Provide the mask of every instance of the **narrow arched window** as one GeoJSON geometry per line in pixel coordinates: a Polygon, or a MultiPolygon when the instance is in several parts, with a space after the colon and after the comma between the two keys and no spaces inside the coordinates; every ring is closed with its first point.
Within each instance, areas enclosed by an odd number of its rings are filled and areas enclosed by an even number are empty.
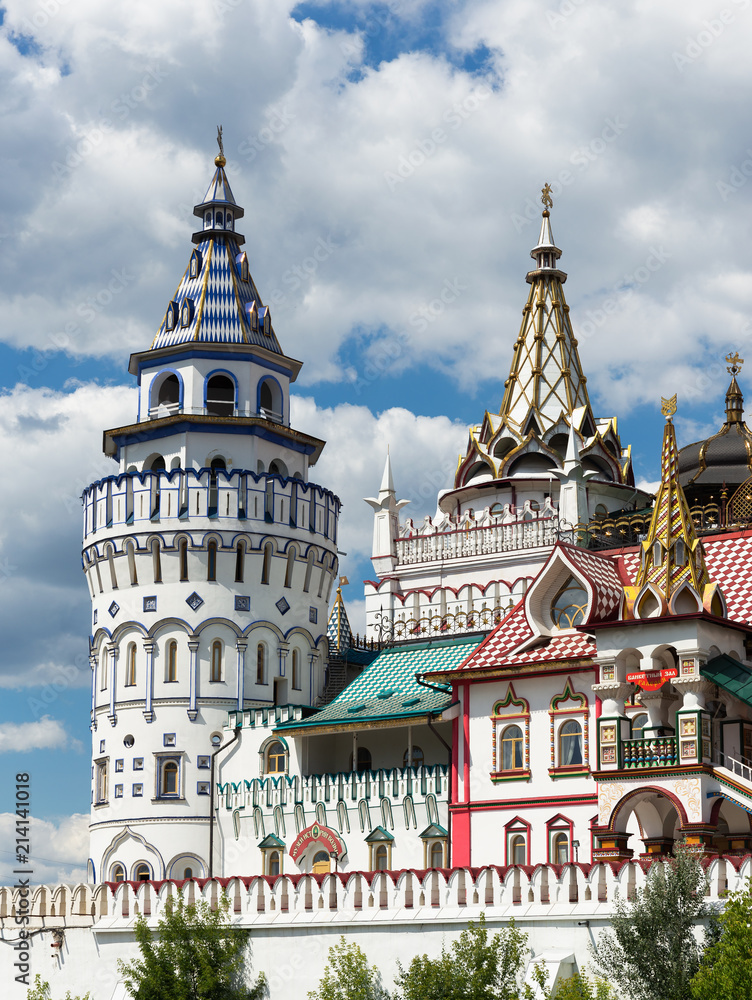
{"type": "Polygon", "coordinates": [[[206,400],[206,406],[207,414],[218,416],[232,416],[235,408],[235,383],[229,376],[217,374],[211,377],[207,383],[206,400]]]}
{"type": "Polygon", "coordinates": [[[141,864],[137,865],[134,873],[136,881],[147,881],[151,879],[151,871],[149,865],[142,862],[141,864]]]}
{"type": "Polygon", "coordinates": [[[212,459],[210,466],[208,506],[208,515],[215,518],[218,514],[219,498],[219,492],[218,488],[219,484],[218,475],[218,471],[226,471],[226,463],[223,457],[219,456],[212,459]]]}
{"type": "Polygon", "coordinates": [[[100,655],[100,691],[106,691],[108,686],[109,657],[107,649],[103,648],[100,655]]]}
{"type": "Polygon", "coordinates": [[[283,744],[279,741],[273,741],[266,750],[266,773],[284,773],[287,769],[287,753],[283,744]]]}
{"type": "Polygon", "coordinates": [[[270,581],[270,572],[273,547],[271,542],[267,542],[264,546],[262,570],[261,583],[262,584],[268,585],[270,581]]]}
{"type": "Polygon", "coordinates": [[[218,682],[222,680],[222,642],[216,639],[212,644],[211,651],[211,665],[210,680],[213,682],[218,682]]]}
{"type": "Polygon", "coordinates": [[[130,582],[132,586],[138,585],[138,581],[135,554],[135,545],[130,541],[126,543],[126,550],[129,570],[130,582]]]}
{"type": "Polygon", "coordinates": [[[315,552],[312,547],[308,554],[303,590],[307,594],[309,591],[312,573],[315,560],[315,552]]]}
{"type": "Polygon", "coordinates": [[[561,766],[574,765],[579,765],[583,764],[582,741],[582,728],[578,721],[568,720],[561,727],[559,731],[559,762],[561,766]]]}
{"type": "Polygon", "coordinates": [[[377,847],[374,853],[374,870],[379,871],[384,871],[388,869],[388,850],[387,846],[382,844],[377,847]]]}
{"type": "Polygon", "coordinates": [[[271,412],[273,408],[273,400],[271,386],[267,380],[261,383],[259,391],[259,403],[261,410],[271,412]]]}
{"type": "Polygon", "coordinates": [[[412,757],[410,761],[410,748],[406,749],[403,756],[403,767],[417,767],[424,763],[424,754],[420,746],[413,745],[411,749],[412,753],[412,757]]]}
{"type": "Polygon", "coordinates": [[[266,684],[266,646],[262,643],[257,644],[257,667],[256,684],[266,684]]]}
{"type": "Polygon", "coordinates": [[[280,855],[278,851],[271,851],[269,859],[269,876],[278,876],[280,873],[280,855]]]}
{"type": "Polygon", "coordinates": [[[128,644],[126,656],[125,686],[132,686],[136,684],[136,644],[132,642],[128,644]]]}
{"type": "Polygon", "coordinates": [[[569,863],[569,837],[564,833],[559,833],[554,836],[552,854],[554,863],[560,865],[569,863]]]}
{"type": "Polygon", "coordinates": [[[180,384],[176,375],[170,374],[163,380],[159,386],[156,400],[157,406],[164,405],[170,412],[174,412],[178,409],[180,393],[180,384]]]}
{"type": "Polygon", "coordinates": [[[235,582],[243,582],[244,578],[244,568],[245,546],[244,542],[241,541],[237,543],[236,550],[235,582]]]}
{"type": "Polygon", "coordinates": [[[295,549],[291,548],[287,556],[287,560],[284,587],[287,588],[292,588],[294,567],[296,555],[295,549]]]}
{"type": "Polygon", "coordinates": [[[123,865],[118,863],[113,866],[111,873],[110,881],[117,883],[125,881],[125,871],[123,865]]]}
{"type": "Polygon", "coordinates": [[[440,868],[444,867],[444,852],[442,843],[438,842],[434,842],[431,847],[430,854],[430,868],[440,868]]]}
{"type": "Polygon", "coordinates": [[[173,682],[177,681],[177,640],[170,640],[167,645],[167,652],[165,678],[165,682],[173,682]]]}
{"type": "Polygon", "coordinates": [[[207,581],[216,581],[217,546],[217,542],[212,540],[208,544],[207,577],[207,581]]]}
{"type": "Polygon", "coordinates": [[[526,842],[524,836],[519,834],[511,837],[510,848],[510,860],[512,865],[525,865],[527,860],[526,842]]]}
{"type": "MultiPolygon", "coordinates": [[[[360,745],[357,749],[357,766],[355,770],[359,771],[372,770],[372,756],[369,749],[360,745]]],[[[353,754],[350,754],[350,770],[353,771],[353,754]]]]}
{"type": "Polygon", "coordinates": [[[163,763],[162,774],[162,795],[178,795],[178,763],[172,759],[163,763]]]}
{"type": "Polygon", "coordinates": [[[186,539],[181,539],[179,546],[180,576],[180,581],[188,581],[188,562],[187,558],[188,544],[186,539]]]}
{"type": "Polygon", "coordinates": [[[161,552],[160,541],[156,538],[152,543],[152,551],[153,567],[154,583],[162,583],[161,552]]]}
{"type": "Polygon", "coordinates": [[[516,725],[512,725],[505,728],[501,736],[501,753],[500,758],[501,766],[501,770],[509,770],[522,769],[523,765],[523,736],[522,729],[516,725]]]}
{"type": "Polygon", "coordinates": [[[301,690],[300,654],[298,649],[292,649],[292,688],[295,690],[301,690]]]}

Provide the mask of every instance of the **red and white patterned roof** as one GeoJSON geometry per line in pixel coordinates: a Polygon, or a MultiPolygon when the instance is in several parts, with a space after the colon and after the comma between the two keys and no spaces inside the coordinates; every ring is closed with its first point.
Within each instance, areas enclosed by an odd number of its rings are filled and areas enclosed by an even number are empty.
{"type": "Polygon", "coordinates": [[[726,601],[729,619],[738,622],[745,623],[752,620],[752,530],[738,534],[702,538],[710,580],[719,586],[726,601]]]}
{"type": "MultiPolygon", "coordinates": [[[[541,643],[529,646],[537,631],[528,620],[523,600],[501,622],[484,641],[457,669],[470,670],[497,667],[511,668],[526,664],[585,658],[595,655],[595,645],[582,632],[566,631],[549,638],[541,637],[541,643]]],[[[557,549],[561,550],[566,559],[589,584],[593,592],[593,599],[585,623],[613,620],[617,617],[625,585],[630,585],[636,579],[640,564],[640,552],[638,547],[609,554],[592,552],[559,543],[552,553],[549,562],[556,557],[557,549]]],[[[726,600],[729,619],[742,624],[752,620],[752,529],[743,533],[702,538],[710,580],[719,585],[726,600]]]]}
{"type": "Polygon", "coordinates": [[[589,608],[586,623],[615,620],[618,616],[623,596],[624,581],[620,575],[618,561],[611,556],[596,553],[569,545],[562,544],[560,547],[570,563],[577,569],[579,575],[586,579],[593,591],[593,600],[589,608]]]}

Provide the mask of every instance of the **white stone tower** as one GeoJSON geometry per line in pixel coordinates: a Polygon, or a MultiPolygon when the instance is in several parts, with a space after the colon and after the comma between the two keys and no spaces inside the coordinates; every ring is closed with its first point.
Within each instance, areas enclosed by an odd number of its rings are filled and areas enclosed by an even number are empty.
{"type": "Polygon", "coordinates": [[[202,203],[193,210],[202,222],[186,269],[149,350],[132,355],[129,369],[139,380],[138,414],[133,424],[104,432],[104,451],[119,463],[117,472],[85,489],[83,566],[92,596],[92,801],[90,879],[96,881],[209,875],[213,789],[234,738],[223,734],[228,711],[283,705],[314,706],[325,684],[327,606],[337,567],[338,497],[307,479],[324,443],[289,426],[289,389],[302,364],[284,355],[252,277],[236,224],[243,214],[228,185],[220,140],[216,170],[202,203]]]}

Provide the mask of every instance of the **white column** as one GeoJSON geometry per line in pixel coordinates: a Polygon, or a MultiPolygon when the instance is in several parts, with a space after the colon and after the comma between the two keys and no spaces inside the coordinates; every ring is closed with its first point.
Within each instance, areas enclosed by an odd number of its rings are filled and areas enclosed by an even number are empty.
{"type": "Polygon", "coordinates": [[[197,693],[198,671],[198,655],[199,641],[194,639],[188,641],[188,646],[190,653],[189,678],[189,702],[188,715],[191,721],[195,720],[197,716],[197,693]]]}
{"type": "Polygon", "coordinates": [[[149,722],[153,721],[153,709],[152,705],[153,695],[153,665],[154,641],[150,640],[144,642],[144,648],[146,656],[146,669],[145,682],[146,680],[144,717],[149,722]]]}
{"type": "Polygon", "coordinates": [[[116,723],[116,714],[115,710],[116,696],[117,660],[118,660],[119,648],[118,644],[113,642],[108,644],[108,661],[109,675],[108,682],[110,685],[110,700],[109,721],[113,727],[116,723]]]}
{"type": "Polygon", "coordinates": [[[237,708],[238,712],[242,712],[244,705],[244,686],[245,664],[245,654],[247,647],[247,642],[239,640],[236,642],[237,656],[237,689],[238,695],[237,708]]]}

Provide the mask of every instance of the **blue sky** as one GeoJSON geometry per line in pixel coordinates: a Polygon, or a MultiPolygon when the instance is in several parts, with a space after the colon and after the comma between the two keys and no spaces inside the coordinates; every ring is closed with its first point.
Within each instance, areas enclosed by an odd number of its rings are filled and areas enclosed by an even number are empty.
{"type": "MultiPolygon", "coordinates": [[[[101,429],[130,420],[136,409],[127,356],[149,344],[191,252],[192,213],[211,176],[216,124],[223,123],[230,184],[246,211],[243,226],[253,273],[285,351],[304,362],[292,415],[297,426],[329,442],[313,475],[343,497],[343,570],[352,582],[346,593],[356,629],[362,620],[361,580],[370,574],[370,513],[360,498],[375,494],[389,444],[399,495],[412,498],[411,516],[433,513],[436,490],[447,483],[468,430],[488,410],[498,409],[527,290],[524,278],[538,231],[540,189],[547,180],[554,186],[553,229],[569,279],[565,287],[594,409],[599,416],[618,415],[622,442],[632,444],[637,478],[651,483],[657,476],[661,431],[660,396],[679,393],[679,442],[694,441],[719,427],[728,380],[723,355],[749,349],[752,317],[749,256],[752,147],[748,118],[752,77],[747,50],[751,0],[729,0],[730,22],[719,32],[708,31],[705,4],[672,0],[649,12],[637,2],[407,0],[301,3],[270,0],[55,2],[8,0],[0,26],[0,72],[5,99],[0,124],[0,448],[6,471],[0,553],[4,640],[0,668],[0,831],[6,827],[15,771],[32,771],[41,879],[76,873],[84,863],[89,791],[88,600],[80,565],[80,489],[111,470],[101,453],[101,429]]],[[[739,381],[752,392],[752,358],[739,381]]]]}

